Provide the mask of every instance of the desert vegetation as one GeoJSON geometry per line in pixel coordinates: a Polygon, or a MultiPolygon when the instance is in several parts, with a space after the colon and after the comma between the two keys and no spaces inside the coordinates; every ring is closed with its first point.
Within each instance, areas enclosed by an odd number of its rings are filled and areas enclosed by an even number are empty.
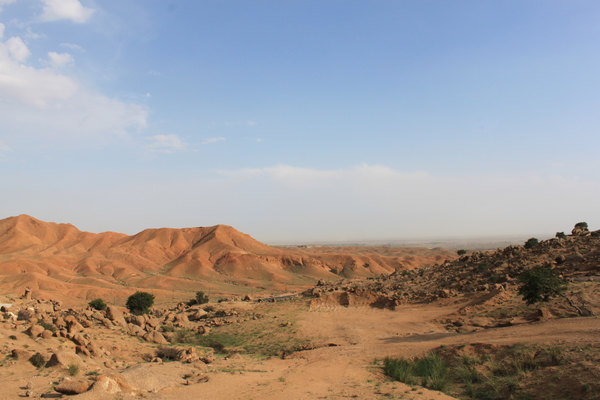
{"type": "MultiPolygon", "coordinates": [[[[541,392],[548,398],[596,399],[600,391],[600,356],[597,313],[600,309],[599,260],[600,232],[577,228],[571,235],[538,241],[533,250],[525,244],[491,251],[470,251],[437,264],[358,279],[319,279],[308,289],[301,287],[258,298],[246,288],[245,294],[213,295],[215,287],[199,289],[178,301],[166,302],[167,293],[137,290],[123,302],[104,296],[69,307],[53,299],[36,299],[29,291],[3,302],[0,335],[6,339],[1,349],[0,378],[7,382],[10,397],[54,393],[63,396],[84,393],[102,398],[105,388],[111,386],[122,399],[139,397],[148,385],[155,385],[157,399],[177,397],[192,398],[209,393],[234,399],[240,390],[270,399],[309,393],[309,397],[427,399],[442,396],[459,399],[538,399],[541,392]],[[30,385],[29,378],[39,376],[30,385]]],[[[364,260],[356,265],[366,269],[364,260]]]]}

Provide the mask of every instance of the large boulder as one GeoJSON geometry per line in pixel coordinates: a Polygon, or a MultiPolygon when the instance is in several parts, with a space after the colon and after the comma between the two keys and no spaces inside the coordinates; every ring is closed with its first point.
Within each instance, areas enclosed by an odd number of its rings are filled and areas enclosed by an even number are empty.
{"type": "Polygon", "coordinates": [[[66,351],[58,351],[53,353],[49,360],[46,364],[46,367],[51,367],[58,366],[67,368],[71,365],[81,365],[82,361],[80,357],[76,354],[72,352],[66,351]]]}
{"type": "Polygon", "coordinates": [[[62,394],[73,395],[80,394],[88,391],[91,385],[91,382],[85,379],[74,379],[66,377],[55,387],[55,391],[62,394]]]}
{"type": "Polygon", "coordinates": [[[167,344],[169,343],[161,333],[157,331],[153,331],[148,333],[143,336],[143,339],[148,342],[160,344],[167,344]]]}
{"type": "Polygon", "coordinates": [[[128,333],[133,336],[136,336],[141,337],[145,335],[147,333],[139,326],[131,323],[129,324],[128,325],[128,333]]]}
{"type": "Polygon", "coordinates": [[[35,338],[41,335],[45,330],[44,328],[36,324],[35,324],[31,326],[24,332],[28,335],[34,338],[35,338]]]}
{"type": "Polygon", "coordinates": [[[121,326],[126,329],[127,328],[127,324],[124,318],[123,314],[121,310],[115,306],[109,305],[106,310],[106,314],[108,319],[121,326]]]}
{"type": "Polygon", "coordinates": [[[90,391],[84,395],[77,397],[83,399],[90,399],[105,398],[106,394],[114,394],[118,393],[135,394],[139,391],[132,385],[122,375],[115,373],[108,375],[102,375],[97,378],[90,391]]]}
{"type": "Polygon", "coordinates": [[[197,321],[202,319],[206,317],[208,314],[207,312],[201,309],[200,309],[198,310],[197,310],[190,315],[188,317],[189,321],[197,321]]]}
{"type": "Polygon", "coordinates": [[[11,352],[11,356],[19,360],[27,360],[31,358],[32,354],[28,351],[24,349],[13,349],[11,352]]]}

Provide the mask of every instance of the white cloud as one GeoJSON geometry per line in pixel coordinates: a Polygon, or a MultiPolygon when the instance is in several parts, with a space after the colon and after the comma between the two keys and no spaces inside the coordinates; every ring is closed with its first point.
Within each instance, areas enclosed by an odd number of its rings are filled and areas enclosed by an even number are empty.
{"type": "Polygon", "coordinates": [[[256,121],[252,120],[248,120],[246,121],[229,121],[218,123],[220,122],[214,122],[213,121],[212,126],[217,127],[225,127],[229,128],[234,127],[253,127],[259,124],[256,121]]]}
{"type": "Polygon", "coordinates": [[[150,142],[145,146],[148,151],[160,153],[169,154],[179,151],[186,150],[187,144],[183,141],[175,134],[159,134],[161,135],[156,135],[146,138],[150,142]]]}
{"type": "Polygon", "coordinates": [[[5,144],[0,140],[0,156],[3,153],[12,151],[12,149],[8,146],[5,144]]]}
{"type": "Polygon", "coordinates": [[[1,23],[0,24],[0,39],[2,39],[4,34],[5,29],[5,25],[1,23]]]}
{"type": "Polygon", "coordinates": [[[13,3],[17,0],[0,0],[0,11],[2,11],[2,7],[6,5],[8,5],[13,3]]]}
{"type": "Polygon", "coordinates": [[[73,57],[68,53],[64,53],[48,52],[48,61],[51,67],[56,68],[61,68],[70,64],[74,63],[73,57]]]}
{"type": "Polygon", "coordinates": [[[230,221],[252,225],[257,232],[272,236],[272,232],[309,239],[330,239],[399,238],[436,236],[517,234],[550,232],[567,228],[578,219],[600,221],[600,215],[592,199],[600,198],[600,183],[575,177],[532,174],[451,176],[435,175],[425,172],[407,172],[380,165],[362,164],[351,168],[331,169],[306,168],[287,165],[219,171],[221,178],[218,187],[222,195],[217,204],[205,204],[212,207],[220,206],[230,221]],[[246,199],[241,203],[222,199],[237,192],[237,197],[246,199]],[[228,208],[237,210],[234,216],[225,213],[228,208]]]}
{"type": "Polygon", "coordinates": [[[41,0],[44,3],[43,12],[40,18],[44,21],[54,21],[66,19],[76,23],[83,23],[87,21],[96,10],[84,7],[78,0],[41,0]]]}
{"type": "Polygon", "coordinates": [[[78,51],[80,52],[84,51],[83,47],[79,45],[72,43],[64,42],[59,44],[61,45],[59,46],[67,48],[74,51],[78,51]]]}
{"type": "Polygon", "coordinates": [[[5,42],[6,48],[11,57],[15,60],[19,62],[23,62],[27,60],[27,58],[32,54],[26,45],[20,37],[12,37],[5,42]]]}
{"type": "MultiPolygon", "coordinates": [[[[145,127],[147,114],[145,109],[139,105],[120,101],[87,89],[78,81],[51,68],[36,68],[23,62],[30,52],[19,37],[0,42],[0,99],[2,110],[0,114],[0,132],[7,132],[23,137],[84,137],[88,139],[94,136],[99,138],[125,134],[145,127]]],[[[59,55],[53,59],[59,64],[69,58],[59,55]]]]}
{"type": "Polygon", "coordinates": [[[223,141],[226,141],[226,138],[222,137],[211,137],[213,138],[209,138],[202,141],[199,143],[202,145],[210,144],[223,141]]]}

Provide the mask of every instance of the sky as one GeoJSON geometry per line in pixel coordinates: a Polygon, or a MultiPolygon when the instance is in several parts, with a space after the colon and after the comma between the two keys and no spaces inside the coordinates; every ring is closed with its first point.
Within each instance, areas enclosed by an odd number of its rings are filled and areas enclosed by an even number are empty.
{"type": "Polygon", "coordinates": [[[593,230],[600,226],[600,3],[595,0],[414,1],[278,0],[0,0],[0,219],[24,213],[48,221],[72,223],[82,230],[100,232],[109,230],[132,234],[146,228],[207,226],[225,223],[268,243],[492,236],[569,231],[576,222],[587,221],[593,230]]]}

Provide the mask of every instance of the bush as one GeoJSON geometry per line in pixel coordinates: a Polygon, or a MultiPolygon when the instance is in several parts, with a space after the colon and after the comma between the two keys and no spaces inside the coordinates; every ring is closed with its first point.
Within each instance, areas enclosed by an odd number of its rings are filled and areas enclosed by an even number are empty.
{"type": "Polygon", "coordinates": [[[96,298],[98,299],[93,300],[88,303],[88,305],[94,309],[101,311],[105,310],[107,306],[105,302],[100,298],[96,298]]]}
{"type": "Polygon", "coordinates": [[[46,361],[43,355],[38,352],[29,359],[29,360],[33,366],[34,365],[36,368],[40,369],[44,367],[46,363],[46,361]]]}
{"type": "Polygon", "coordinates": [[[526,249],[531,249],[537,246],[538,246],[539,242],[537,238],[531,238],[526,241],[524,246],[525,246],[526,249]]]}
{"type": "Polygon", "coordinates": [[[38,324],[44,328],[45,329],[52,332],[53,333],[57,331],[57,327],[53,324],[42,321],[41,320],[38,324]]]}
{"type": "Polygon", "coordinates": [[[156,351],[156,357],[160,358],[164,360],[176,361],[181,359],[181,349],[176,348],[172,347],[159,347],[156,351]]]}
{"type": "Polygon", "coordinates": [[[393,379],[409,384],[420,384],[430,389],[442,391],[447,387],[449,380],[448,368],[446,363],[438,354],[430,353],[420,358],[417,358],[413,360],[387,358],[384,359],[384,373],[393,379]]]}
{"type": "Polygon", "coordinates": [[[466,254],[466,250],[462,249],[458,249],[460,250],[457,250],[457,255],[461,256],[466,254]]]}
{"type": "Polygon", "coordinates": [[[580,222],[575,225],[575,228],[588,229],[588,224],[585,222],[580,222]]]}
{"type": "Polygon", "coordinates": [[[563,239],[566,238],[566,234],[563,232],[557,232],[555,236],[555,237],[559,239],[563,239]]]}
{"type": "Polygon", "coordinates": [[[70,364],[68,367],[68,372],[70,376],[74,376],[78,374],[79,370],[79,366],[76,364],[70,364]]]}
{"type": "Polygon", "coordinates": [[[524,272],[518,277],[521,284],[518,292],[528,304],[533,304],[539,302],[547,302],[553,297],[562,293],[566,288],[567,284],[559,276],[558,272],[548,267],[536,266],[524,272]]]}
{"type": "Polygon", "coordinates": [[[205,304],[209,302],[209,297],[202,291],[198,291],[197,293],[196,291],[196,295],[195,299],[197,304],[205,304]]]}
{"type": "Polygon", "coordinates": [[[132,314],[139,315],[144,314],[149,312],[149,308],[153,305],[155,296],[147,292],[142,292],[138,291],[132,295],[127,299],[126,306],[132,314]]]}

